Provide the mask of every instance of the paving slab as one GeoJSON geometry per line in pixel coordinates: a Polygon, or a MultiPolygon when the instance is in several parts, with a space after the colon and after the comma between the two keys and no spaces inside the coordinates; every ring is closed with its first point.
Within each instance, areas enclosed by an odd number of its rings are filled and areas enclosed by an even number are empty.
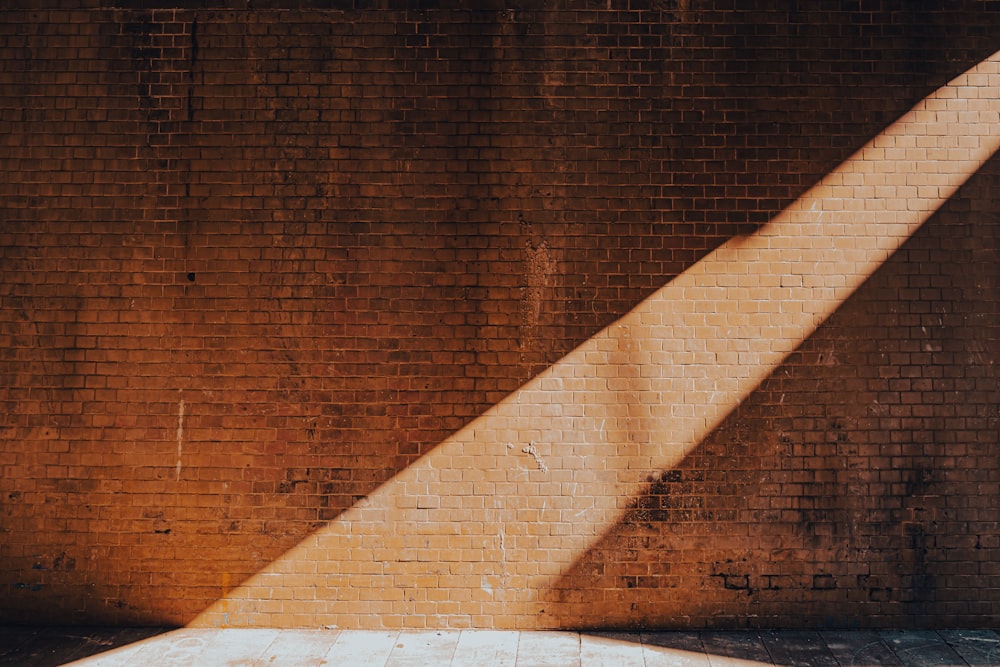
{"type": "Polygon", "coordinates": [[[331,648],[339,638],[340,632],[336,630],[282,630],[266,648],[257,659],[259,664],[269,666],[293,665],[297,667],[318,667],[331,664],[326,660],[331,648]]]}
{"type": "Polygon", "coordinates": [[[750,631],[740,632],[701,632],[701,640],[712,667],[746,667],[750,665],[774,665],[765,646],[757,632],[750,631]]]}
{"type": "Polygon", "coordinates": [[[581,666],[580,655],[580,634],[570,632],[540,631],[538,632],[521,632],[519,640],[516,667],[577,667],[581,666]]]}
{"type": "Polygon", "coordinates": [[[477,667],[516,667],[517,655],[520,633],[508,631],[470,630],[462,632],[455,650],[452,665],[473,665],[477,667]]]}
{"type": "Polygon", "coordinates": [[[960,657],[973,667],[997,667],[1000,663],[1000,633],[990,630],[947,630],[937,632],[960,657]]]}
{"type": "Polygon", "coordinates": [[[880,631],[879,634],[897,657],[904,667],[966,667],[967,663],[936,631],[880,631]]]}
{"type": "Polygon", "coordinates": [[[711,667],[711,663],[703,647],[700,636],[694,632],[645,632],[640,635],[647,667],[711,667]]]}
{"type": "Polygon", "coordinates": [[[0,660],[15,653],[22,646],[38,633],[38,628],[22,626],[0,626],[0,660]]]}
{"type": "Polygon", "coordinates": [[[645,658],[641,639],[639,634],[625,633],[586,633],[580,635],[580,661],[582,665],[599,665],[603,667],[645,667],[645,658]]]}
{"type": "MultiPolygon", "coordinates": [[[[127,667],[132,665],[143,664],[141,656],[145,653],[152,655],[153,651],[147,649],[147,644],[153,644],[157,642],[169,642],[171,638],[163,638],[166,633],[155,636],[137,640],[108,650],[93,651],[82,657],[74,659],[70,656],[64,656],[64,662],[59,664],[84,665],[91,667],[127,667]]],[[[0,664],[4,664],[1,660],[0,664]]]]}
{"type": "Polygon", "coordinates": [[[252,667],[261,664],[260,659],[269,646],[273,643],[280,633],[279,629],[245,629],[241,630],[222,630],[209,633],[205,645],[189,665],[226,665],[226,667],[252,667]]]}
{"type": "Polygon", "coordinates": [[[78,651],[83,640],[76,634],[59,629],[48,633],[44,633],[23,629],[20,634],[16,632],[13,635],[16,648],[17,664],[22,667],[47,667],[62,664],[64,655],[78,651]]]}
{"type": "MultiPolygon", "coordinates": [[[[220,631],[204,629],[180,629],[159,637],[152,641],[141,643],[138,651],[125,662],[117,664],[128,665],[139,665],[163,667],[180,667],[197,664],[196,657],[207,647],[209,643],[220,631]]],[[[105,667],[103,660],[93,664],[105,667]]],[[[83,662],[89,667],[92,663],[83,662]]]]}
{"type": "Polygon", "coordinates": [[[165,632],[161,629],[93,628],[31,628],[0,626],[0,667],[45,667],[68,664],[77,667],[272,667],[289,665],[297,667],[541,667],[605,666],[626,667],[759,667],[765,665],[788,667],[1000,667],[1000,633],[990,630],[894,631],[796,631],[774,630],[735,632],[545,632],[476,630],[388,631],[241,629],[183,629],[165,632]]]}
{"type": "Polygon", "coordinates": [[[386,667],[413,667],[413,665],[451,665],[461,631],[438,631],[412,632],[404,631],[398,634],[395,645],[386,662],[386,667]]]}
{"type": "Polygon", "coordinates": [[[829,649],[842,667],[901,667],[902,664],[880,635],[874,631],[830,631],[824,630],[820,634],[829,649]]]}
{"type": "Polygon", "coordinates": [[[369,667],[383,667],[386,663],[395,646],[399,631],[342,631],[325,658],[328,664],[346,667],[355,665],[369,667]]]}
{"type": "Polygon", "coordinates": [[[772,661],[777,665],[784,667],[840,667],[839,663],[817,631],[761,631],[759,635],[772,661]]]}
{"type": "Polygon", "coordinates": [[[16,665],[20,667],[42,667],[62,665],[97,654],[104,654],[119,647],[133,646],[138,642],[167,631],[161,628],[96,628],[83,626],[65,627],[32,628],[9,626],[0,628],[0,665],[16,665]]]}

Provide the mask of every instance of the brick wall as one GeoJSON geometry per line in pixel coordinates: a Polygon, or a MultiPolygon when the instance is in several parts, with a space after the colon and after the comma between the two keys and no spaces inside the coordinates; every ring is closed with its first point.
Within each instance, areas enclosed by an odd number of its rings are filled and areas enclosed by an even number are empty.
{"type": "MultiPolygon", "coordinates": [[[[650,428],[631,383],[589,418],[618,434],[615,459],[593,455],[573,471],[566,441],[551,425],[581,405],[570,391],[517,403],[520,388],[656,296],[714,250],[753,235],[920,100],[997,50],[1000,9],[993,3],[808,2],[795,11],[682,0],[620,7],[613,3],[538,3],[537,8],[319,8],[208,3],[47,3],[0,13],[0,619],[73,622],[492,627],[981,626],[995,624],[1000,597],[999,272],[1000,161],[989,160],[847,300],[669,466],[633,448],[668,440],[671,419],[650,428]],[[360,529],[373,503],[411,532],[396,540],[360,529]],[[505,432],[475,426],[515,404],[520,425],[505,432]],[[571,513],[559,498],[585,498],[606,520],[571,513]],[[620,487],[604,483],[627,468],[640,475],[620,487]],[[450,441],[459,445],[442,469],[432,462],[450,441]],[[446,486],[412,484],[426,467],[446,486]]],[[[913,172],[936,173],[934,148],[966,149],[964,130],[931,145],[927,128],[912,127],[895,148],[914,148],[913,172]]],[[[586,372],[621,379],[633,365],[601,356],[586,372]]],[[[701,400],[660,393],[657,402],[680,419],[701,400]]],[[[968,82],[987,103],[1000,97],[996,76],[977,76],[968,82]]],[[[684,298],[662,308],[682,312],[684,298]]]]}

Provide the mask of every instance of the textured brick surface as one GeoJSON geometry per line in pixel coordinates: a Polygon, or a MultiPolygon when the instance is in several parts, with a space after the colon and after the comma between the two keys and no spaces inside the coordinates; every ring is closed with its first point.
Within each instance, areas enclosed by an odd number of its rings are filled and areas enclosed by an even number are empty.
{"type": "MultiPolygon", "coordinates": [[[[327,8],[235,3],[123,3],[0,12],[0,616],[8,620],[184,623],[362,499],[733,237],[751,235],[926,95],[997,50],[1000,15],[994,3],[918,4],[809,2],[796,11],[689,1],[620,7],[607,3],[541,3],[538,9],[327,8]]],[[[544,433],[579,404],[573,394],[529,408],[539,434],[509,443],[534,468],[522,485],[504,468],[454,456],[440,475],[455,495],[433,494],[419,484],[398,495],[399,516],[423,516],[411,540],[388,541],[377,559],[300,545],[299,576],[246,603],[257,623],[309,625],[330,614],[342,625],[532,627],[818,625],[990,625],[1000,602],[998,471],[998,163],[992,159],[825,323],[675,465],[645,477],[636,494],[595,494],[616,471],[595,457],[590,487],[565,486],[544,433]],[[510,490],[522,533],[520,558],[550,579],[536,597],[526,596],[526,581],[482,569],[483,548],[503,563],[513,542],[472,544],[486,533],[473,514],[510,490]],[[609,527],[581,552],[576,527],[533,499],[591,495],[609,511],[609,527]],[[345,562],[359,568],[350,587],[311,588],[316,574],[338,572],[345,562]],[[359,586],[357,576],[389,576],[390,585],[359,586]],[[440,574],[469,578],[458,588],[441,587],[440,574]]],[[[594,366],[620,398],[614,429],[649,440],[633,380],[620,384],[622,360],[610,358],[594,366]]],[[[934,174],[935,151],[967,151],[967,138],[920,128],[883,150],[910,149],[914,174],[934,174]]],[[[895,202],[939,196],[934,178],[893,183],[895,202]]],[[[733,307],[762,326],[781,326],[781,303],[761,308],[740,300],[733,307]]],[[[681,422],[707,400],[693,397],[670,405],[681,422]]],[[[811,268],[786,271],[787,288],[810,287],[811,268]]],[[[984,77],[969,82],[987,101],[998,97],[997,81],[984,77]]],[[[709,344],[688,353],[748,354],[709,344]]],[[[879,206],[881,192],[858,192],[858,198],[879,206]]],[[[502,447],[505,433],[477,440],[502,447]]]]}

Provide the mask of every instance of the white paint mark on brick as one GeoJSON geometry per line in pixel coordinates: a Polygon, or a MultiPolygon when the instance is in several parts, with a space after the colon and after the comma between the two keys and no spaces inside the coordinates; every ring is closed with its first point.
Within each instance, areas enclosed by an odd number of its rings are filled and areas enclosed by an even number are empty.
{"type": "Polygon", "coordinates": [[[527,454],[533,458],[539,469],[543,472],[548,472],[549,469],[547,465],[535,448],[535,443],[531,442],[521,450],[522,452],[527,454]]]}
{"type": "Polygon", "coordinates": [[[177,448],[176,474],[176,478],[179,482],[182,469],[182,458],[183,444],[185,403],[183,399],[180,399],[178,407],[178,421],[176,434],[177,448]]]}

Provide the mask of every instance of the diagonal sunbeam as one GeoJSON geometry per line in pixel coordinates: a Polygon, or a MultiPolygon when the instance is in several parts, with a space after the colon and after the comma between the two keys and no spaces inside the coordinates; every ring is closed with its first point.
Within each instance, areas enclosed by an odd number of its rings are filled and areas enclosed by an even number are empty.
{"type": "Polygon", "coordinates": [[[539,595],[618,521],[631,498],[645,488],[648,477],[678,464],[1000,148],[1000,51],[927,97],[752,236],[733,238],[606,328],[206,610],[191,625],[339,626],[359,628],[423,626],[544,627],[539,595]]]}

